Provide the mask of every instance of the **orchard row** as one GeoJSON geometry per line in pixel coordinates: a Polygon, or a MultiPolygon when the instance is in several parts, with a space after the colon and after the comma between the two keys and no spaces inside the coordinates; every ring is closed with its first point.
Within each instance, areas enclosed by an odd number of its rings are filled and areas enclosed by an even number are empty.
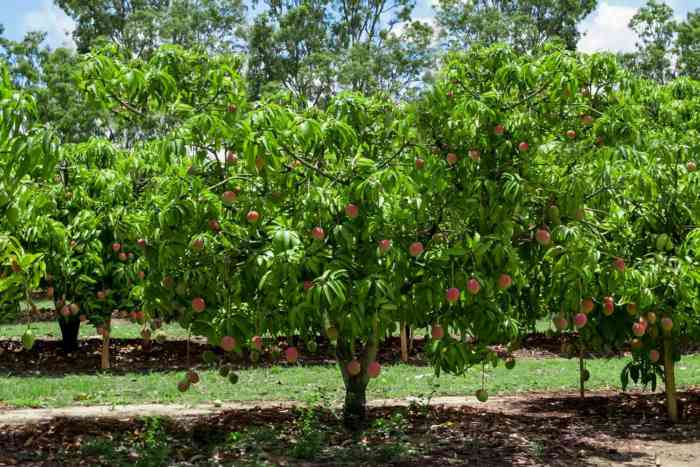
{"type": "MultiPolygon", "coordinates": [[[[556,50],[540,58],[520,56],[502,46],[448,56],[434,85],[417,100],[406,102],[341,93],[321,108],[281,95],[263,102],[249,102],[234,60],[165,47],[146,62],[130,60],[109,48],[89,55],[79,72],[91,105],[111,110],[111,120],[102,123],[105,136],[73,144],[57,141],[49,129],[32,124],[33,99],[3,86],[2,150],[3,313],[12,314],[33,289],[44,288],[54,299],[67,350],[74,346],[81,320],[95,324],[107,338],[112,310],[126,310],[147,329],[147,322],[175,321],[228,352],[261,352],[264,336],[297,335],[312,342],[319,333],[332,338],[347,391],[345,414],[349,426],[363,421],[367,381],[381,372],[376,357],[379,340],[400,326],[431,327],[430,359],[437,372],[463,373],[473,366],[498,362],[489,345],[506,342],[516,349],[519,335],[547,315],[559,330],[577,329],[579,350],[632,347],[633,359],[623,376],[655,385],[658,375],[666,381],[671,418],[675,416],[672,368],[680,338],[697,339],[700,326],[700,175],[696,172],[699,147],[700,83],[682,79],[663,86],[640,79],[619,68],[611,55],[580,56],[556,50]]],[[[287,361],[297,361],[297,348],[284,348],[287,361]]],[[[180,385],[183,390],[198,379],[195,373],[180,385]]]]}

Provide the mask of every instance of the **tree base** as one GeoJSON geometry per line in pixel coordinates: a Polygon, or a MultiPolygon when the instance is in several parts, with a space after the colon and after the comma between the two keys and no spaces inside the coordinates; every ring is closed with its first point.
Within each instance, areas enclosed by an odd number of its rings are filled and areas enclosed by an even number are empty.
{"type": "Polygon", "coordinates": [[[79,347],[78,342],[80,324],[80,320],[76,319],[70,319],[58,318],[59,325],[62,337],[62,349],[67,353],[71,353],[77,351],[79,347]]]}
{"type": "Polygon", "coordinates": [[[367,383],[362,380],[366,378],[358,377],[349,378],[346,382],[346,393],[343,411],[343,424],[348,430],[357,431],[363,430],[367,425],[366,391],[367,383]]]}

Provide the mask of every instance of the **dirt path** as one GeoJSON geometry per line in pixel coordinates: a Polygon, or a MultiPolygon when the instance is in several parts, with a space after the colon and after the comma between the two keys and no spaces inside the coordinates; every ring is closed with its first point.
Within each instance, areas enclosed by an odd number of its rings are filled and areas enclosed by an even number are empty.
{"type": "MultiPolygon", "coordinates": [[[[288,409],[304,405],[296,401],[248,401],[244,402],[197,404],[193,405],[183,404],[144,404],[101,406],[77,406],[61,408],[35,409],[0,409],[0,425],[32,425],[58,418],[99,419],[125,419],[138,417],[153,416],[165,417],[177,419],[219,414],[227,411],[259,409],[288,409]]],[[[510,399],[517,399],[513,397],[492,398],[484,404],[478,402],[472,397],[441,397],[430,400],[430,406],[465,407],[496,409],[510,399]]],[[[367,404],[371,407],[405,407],[421,401],[410,399],[384,399],[371,401],[367,404]]]]}

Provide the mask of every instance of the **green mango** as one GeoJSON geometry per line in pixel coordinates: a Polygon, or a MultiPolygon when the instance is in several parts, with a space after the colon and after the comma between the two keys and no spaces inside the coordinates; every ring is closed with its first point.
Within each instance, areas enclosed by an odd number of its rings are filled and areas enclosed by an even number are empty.
{"type": "Polygon", "coordinates": [[[162,331],[157,331],[155,335],[155,340],[158,344],[162,344],[166,342],[167,338],[167,335],[162,331]]]}
{"type": "Polygon", "coordinates": [[[7,209],[5,216],[6,216],[7,223],[10,225],[14,225],[17,223],[19,215],[19,211],[16,206],[12,206],[7,209]]]}
{"type": "Polygon", "coordinates": [[[667,242],[670,240],[667,234],[661,234],[657,237],[656,242],[656,249],[660,251],[663,251],[666,247],[667,242]]]}
{"type": "Polygon", "coordinates": [[[668,238],[665,245],[665,249],[666,251],[670,251],[674,249],[674,244],[671,238],[669,236],[668,238]]]}
{"type": "Polygon", "coordinates": [[[547,210],[547,216],[551,224],[555,225],[559,225],[561,223],[560,216],[560,211],[557,205],[550,205],[547,210]]]}
{"type": "Polygon", "coordinates": [[[175,290],[176,294],[180,296],[185,296],[187,293],[187,284],[184,282],[179,282],[175,290]]]}
{"type": "Polygon", "coordinates": [[[306,345],[306,347],[310,353],[315,353],[317,349],[317,343],[313,340],[309,340],[306,345]]]}
{"type": "Polygon", "coordinates": [[[21,341],[22,339],[22,344],[25,350],[30,350],[32,349],[35,342],[35,337],[31,329],[27,329],[22,336],[21,341]]]}

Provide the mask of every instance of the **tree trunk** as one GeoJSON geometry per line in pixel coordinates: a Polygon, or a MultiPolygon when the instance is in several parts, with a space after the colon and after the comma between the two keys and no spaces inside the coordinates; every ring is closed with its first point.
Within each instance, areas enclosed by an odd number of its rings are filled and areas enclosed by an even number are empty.
{"type": "Polygon", "coordinates": [[[351,342],[342,337],[337,338],[336,354],[345,385],[346,391],[343,413],[343,422],[346,428],[355,431],[361,430],[366,427],[367,422],[366,401],[366,389],[369,382],[369,377],[367,371],[369,364],[376,359],[378,348],[378,334],[375,323],[374,331],[365,345],[358,359],[361,365],[361,372],[355,376],[351,376],[347,370],[348,363],[354,359],[351,342]]]}
{"type": "Polygon", "coordinates": [[[666,397],[668,414],[671,421],[674,423],[678,422],[678,412],[674,365],[673,356],[672,340],[670,336],[666,336],[664,339],[664,362],[665,384],[666,397]]]}
{"type": "Polygon", "coordinates": [[[363,367],[363,371],[355,377],[350,377],[345,380],[346,393],[343,411],[343,421],[346,428],[353,430],[360,430],[365,426],[367,417],[366,408],[366,388],[368,383],[368,379],[366,375],[366,369],[363,367]]]}
{"type": "Polygon", "coordinates": [[[73,317],[67,319],[63,317],[58,319],[62,337],[62,347],[65,353],[70,353],[78,350],[78,340],[80,324],[80,320],[73,317]]]}
{"type": "Polygon", "coordinates": [[[143,352],[149,353],[152,349],[152,340],[149,332],[148,337],[143,337],[142,348],[143,352]]]}
{"type": "Polygon", "coordinates": [[[408,362],[408,343],[406,330],[406,326],[402,321],[400,324],[400,335],[401,355],[401,359],[404,363],[408,362]]]}
{"type": "Polygon", "coordinates": [[[103,336],[103,340],[101,356],[101,369],[105,370],[110,368],[109,348],[110,340],[110,333],[109,324],[105,328],[103,336]]]}

